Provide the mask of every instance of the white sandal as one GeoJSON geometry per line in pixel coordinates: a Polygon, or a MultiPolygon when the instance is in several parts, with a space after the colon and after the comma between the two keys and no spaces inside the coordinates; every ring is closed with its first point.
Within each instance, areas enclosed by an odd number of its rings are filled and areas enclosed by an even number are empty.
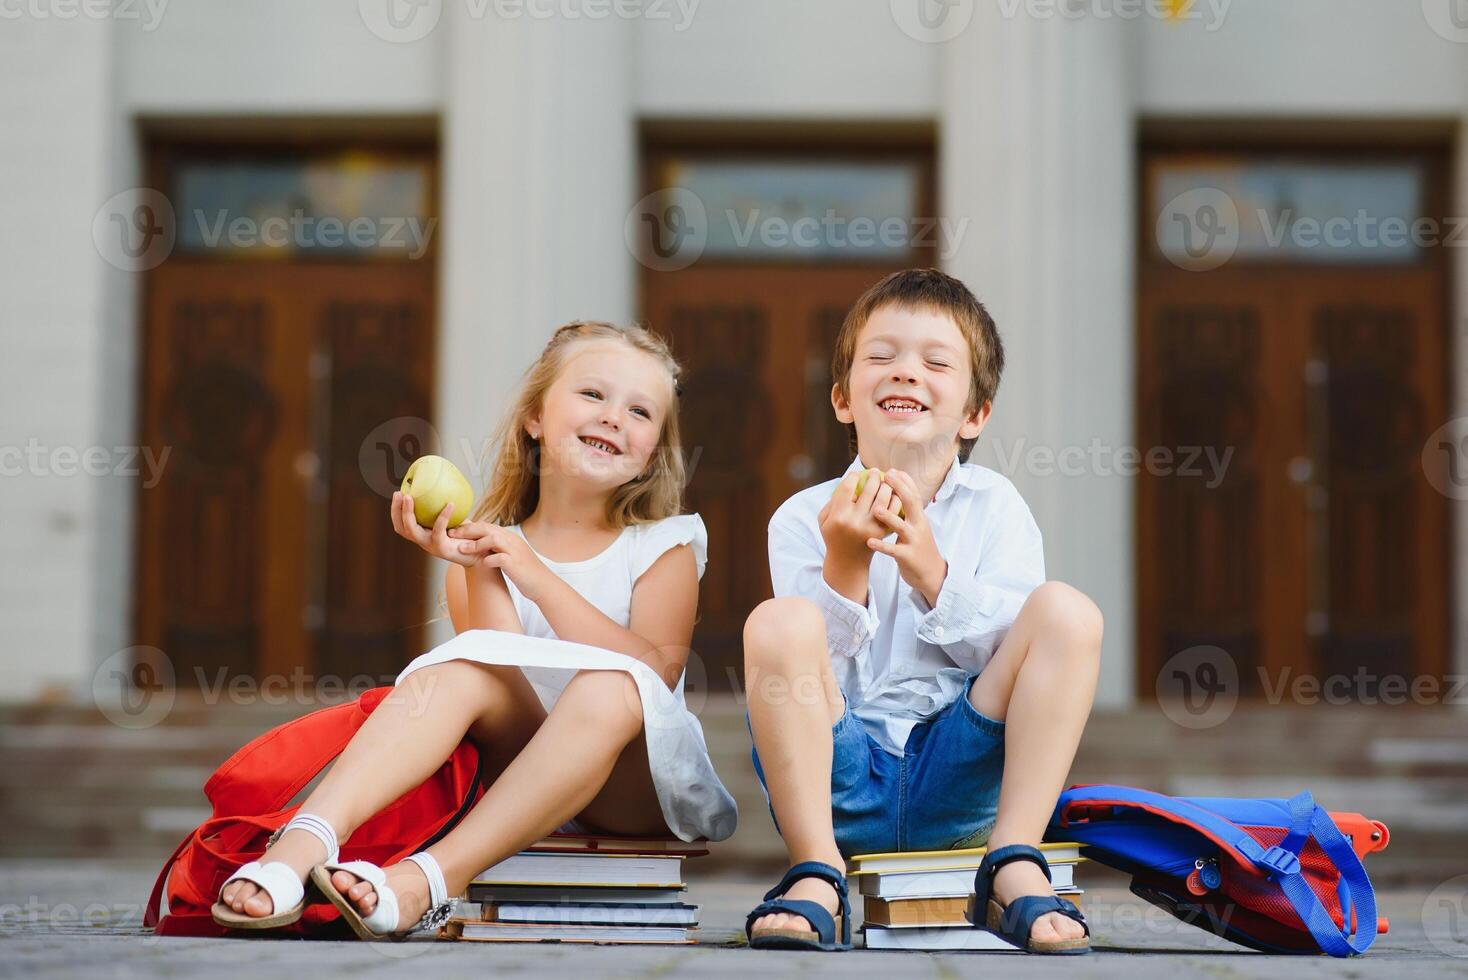
{"type": "MultiPolygon", "coordinates": [[[[264,864],[257,861],[247,863],[234,872],[221,886],[221,893],[232,881],[243,880],[255,884],[272,900],[272,914],[258,917],[235,911],[221,900],[212,905],[212,918],[218,924],[235,929],[260,930],[277,928],[295,923],[301,918],[304,910],[305,887],[295,871],[283,862],[275,861],[264,864]]],[[[317,837],[326,848],[327,861],[335,861],[340,853],[335,831],[325,820],[312,814],[298,814],[271,837],[270,843],[274,844],[286,831],[303,830],[317,837]]]]}
{"type": "Polygon", "coordinates": [[[313,868],[310,877],[311,882],[340,912],[358,938],[369,941],[400,940],[419,930],[439,928],[450,918],[455,903],[448,894],[445,880],[438,862],[427,852],[419,852],[404,858],[419,867],[429,884],[430,906],[417,923],[405,930],[398,931],[399,905],[395,892],[386,883],[387,879],[384,870],[371,862],[357,861],[342,863],[326,862],[313,868]],[[351,900],[332,883],[332,874],[339,869],[370,883],[377,893],[377,904],[370,915],[363,917],[351,900]]]}

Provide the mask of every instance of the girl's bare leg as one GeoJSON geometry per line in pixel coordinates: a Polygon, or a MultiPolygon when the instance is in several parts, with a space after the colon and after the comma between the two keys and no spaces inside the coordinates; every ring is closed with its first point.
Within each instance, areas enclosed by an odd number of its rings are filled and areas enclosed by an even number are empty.
{"type": "MultiPolygon", "coordinates": [[[[343,842],[367,819],[433,774],[443,764],[470,730],[486,744],[525,745],[546,715],[530,684],[518,668],[490,666],[464,661],[454,661],[417,670],[391,692],[371,714],[300,809],[325,819],[343,842]]],[[[284,835],[262,855],[261,862],[280,861],[297,871],[303,880],[311,867],[325,859],[319,839],[299,829],[284,835]]],[[[237,881],[224,888],[221,899],[233,910],[258,917],[273,913],[271,898],[251,882],[237,881]]]]}
{"type": "MultiPolygon", "coordinates": [[[[970,703],[983,715],[1005,723],[1005,759],[996,822],[987,844],[991,850],[1012,844],[1039,845],[1065,781],[1092,705],[1098,674],[1103,625],[1101,613],[1088,597],[1064,583],[1046,582],[1031,593],[997,651],[975,681],[969,693],[970,703]]],[[[1004,905],[1021,896],[1054,894],[1040,867],[1021,860],[1002,867],[994,877],[995,898],[1004,905]]],[[[1085,932],[1078,922],[1053,912],[1037,919],[1031,931],[1032,940],[1051,941],[1081,937],[1085,932]]]]}
{"type": "MultiPolygon", "coordinates": [[[[544,723],[455,830],[427,850],[441,866],[450,894],[461,894],[475,875],[531,844],[577,815],[602,831],[646,836],[668,832],[648,768],[641,705],[634,680],[623,671],[580,671],[565,688],[544,723]]],[[[417,865],[405,862],[384,869],[400,903],[399,929],[411,926],[429,906],[428,885],[417,865]]],[[[334,881],[365,915],[377,906],[375,888],[340,871],[334,881]]]]}

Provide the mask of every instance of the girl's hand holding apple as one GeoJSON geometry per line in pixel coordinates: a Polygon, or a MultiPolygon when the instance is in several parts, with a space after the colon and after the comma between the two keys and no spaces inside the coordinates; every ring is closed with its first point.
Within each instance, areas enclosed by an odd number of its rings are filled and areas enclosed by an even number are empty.
{"type": "Polygon", "coordinates": [[[460,553],[458,561],[467,558],[471,564],[477,562],[484,567],[499,569],[529,601],[538,602],[545,583],[554,576],[522,536],[506,528],[489,522],[469,521],[447,531],[448,538],[460,553]]]}
{"type": "Polygon", "coordinates": [[[456,542],[448,538],[449,524],[458,505],[450,502],[441,509],[431,528],[423,527],[417,520],[414,500],[409,494],[399,491],[394,493],[391,506],[391,514],[394,530],[402,537],[413,542],[431,555],[468,567],[479,561],[477,557],[461,553],[456,542]]]}

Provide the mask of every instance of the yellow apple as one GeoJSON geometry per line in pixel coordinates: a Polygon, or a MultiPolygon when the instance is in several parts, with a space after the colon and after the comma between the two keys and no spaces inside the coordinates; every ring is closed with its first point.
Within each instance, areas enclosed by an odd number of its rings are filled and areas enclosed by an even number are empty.
{"type": "MultiPolygon", "coordinates": [[[[858,478],[852,500],[858,499],[861,495],[868,481],[869,477],[875,474],[881,482],[883,475],[882,471],[877,469],[869,469],[863,471],[858,478]]],[[[894,511],[900,517],[903,513],[902,503],[894,495],[893,502],[895,505],[894,511]]]]}
{"type": "Polygon", "coordinates": [[[421,456],[411,464],[401,485],[401,491],[413,498],[415,517],[418,523],[425,527],[432,527],[443,508],[453,502],[454,509],[448,521],[448,527],[456,527],[469,517],[474,503],[474,492],[469,482],[451,461],[436,455],[421,456]]]}

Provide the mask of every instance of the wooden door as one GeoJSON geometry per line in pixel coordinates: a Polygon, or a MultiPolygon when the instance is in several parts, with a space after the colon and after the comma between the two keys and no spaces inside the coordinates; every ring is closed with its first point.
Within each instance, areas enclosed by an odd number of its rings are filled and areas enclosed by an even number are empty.
{"type": "Polygon", "coordinates": [[[1419,461],[1423,443],[1446,415],[1447,387],[1443,272],[1435,261],[1407,267],[1322,268],[1238,266],[1197,273],[1143,261],[1139,301],[1139,437],[1141,448],[1164,447],[1179,461],[1189,446],[1232,455],[1221,480],[1184,472],[1141,472],[1138,491],[1139,695],[1156,696],[1159,670],[1168,657],[1198,646],[1220,647],[1234,660],[1244,695],[1274,696],[1296,676],[1349,679],[1335,690],[1373,700],[1386,677],[1442,677],[1448,622],[1447,500],[1429,485],[1419,461]]]}
{"type": "Polygon", "coordinates": [[[677,272],[646,272],[644,279],[644,314],[650,327],[668,337],[685,372],[679,418],[691,469],[685,508],[701,515],[709,530],[710,561],[700,590],[700,616],[693,643],[715,689],[739,689],[743,622],[755,605],[770,595],[766,526],[775,509],[795,491],[841,474],[852,458],[846,428],[835,420],[830,401],[830,362],[835,338],[850,306],[864,290],[892,269],[880,267],[700,265],[677,272]]]}
{"type": "Polygon", "coordinates": [[[419,652],[426,560],[392,534],[384,493],[400,476],[401,458],[385,462],[395,473],[379,473],[364,464],[363,439],[394,419],[425,421],[430,413],[433,354],[432,268],[416,263],[227,262],[174,259],[150,273],[144,343],[143,443],[169,457],[158,485],[141,490],[138,529],[138,638],[169,656],[180,686],[217,683],[225,675],[334,675],[345,680],[366,675],[379,684],[419,652]]]}

